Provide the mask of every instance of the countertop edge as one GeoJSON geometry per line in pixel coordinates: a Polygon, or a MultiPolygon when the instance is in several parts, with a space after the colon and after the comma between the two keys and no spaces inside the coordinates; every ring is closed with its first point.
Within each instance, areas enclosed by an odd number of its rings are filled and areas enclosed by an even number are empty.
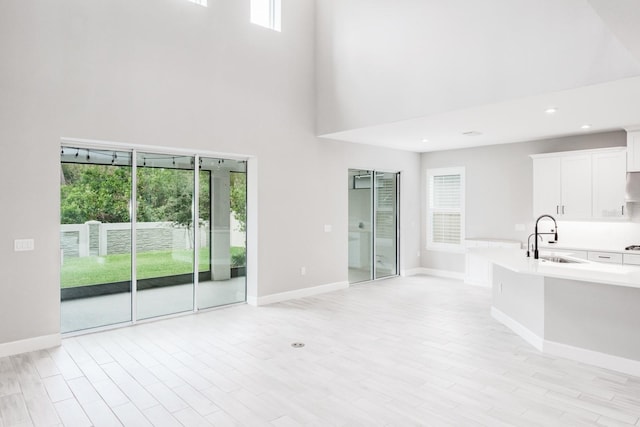
{"type": "MultiPolygon", "coordinates": [[[[524,250],[497,248],[472,248],[469,252],[485,258],[490,262],[515,273],[586,282],[609,285],[636,288],[640,288],[640,266],[603,264],[592,262],[588,262],[580,264],[564,265],[527,258],[524,250]]],[[[549,248],[542,248],[546,251],[549,248]]]]}

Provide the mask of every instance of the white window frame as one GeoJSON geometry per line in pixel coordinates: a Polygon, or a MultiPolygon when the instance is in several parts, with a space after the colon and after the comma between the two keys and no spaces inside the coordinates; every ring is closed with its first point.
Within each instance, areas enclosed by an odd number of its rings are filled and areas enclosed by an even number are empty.
{"type": "Polygon", "coordinates": [[[204,7],[208,7],[208,0],[187,0],[190,1],[192,3],[194,3],[204,7]]]}
{"type": "Polygon", "coordinates": [[[282,9],[281,0],[250,0],[251,18],[251,23],[276,31],[281,33],[281,19],[282,9]],[[266,2],[268,5],[268,12],[267,21],[264,21],[261,15],[256,14],[255,10],[264,6],[266,2]]]}
{"type": "Polygon", "coordinates": [[[464,252],[465,248],[465,191],[466,184],[465,177],[465,167],[452,167],[448,168],[439,168],[427,169],[426,187],[427,203],[427,216],[426,221],[427,227],[427,240],[426,249],[430,250],[459,253],[464,252]],[[445,175],[460,175],[460,207],[456,209],[450,209],[434,208],[431,190],[434,177],[445,175]],[[459,244],[442,243],[433,241],[433,220],[432,220],[434,212],[453,212],[460,213],[460,240],[459,244]]]}

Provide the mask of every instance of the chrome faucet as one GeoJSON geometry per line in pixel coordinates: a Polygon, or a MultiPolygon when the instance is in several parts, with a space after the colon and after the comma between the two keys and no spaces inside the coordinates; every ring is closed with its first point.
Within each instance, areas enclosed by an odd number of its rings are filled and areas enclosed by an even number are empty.
{"type": "Polygon", "coordinates": [[[556,242],[558,240],[557,225],[555,218],[548,214],[544,214],[537,218],[535,225],[535,240],[534,259],[539,259],[538,242],[538,238],[540,235],[553,234],[556,242]],[[555,228],[550,231],[552,232],[544,233],[538,233],[538,225],[539,221],[544,218],[550,218],[554,223],[555,228]]]}
{"type": "MultiPolygon", "coordinates": [[[[529,257],[530,257],[530,251],[533,250],[533,247],[530,242],[531,237],[535,235],[535,233],[533,233],[528,236],[527,245],[527,249],[526,256],[529,257]]],[[[542,241],[543,241],[543,237],[540,235],[536,236],[542,241]]]]}

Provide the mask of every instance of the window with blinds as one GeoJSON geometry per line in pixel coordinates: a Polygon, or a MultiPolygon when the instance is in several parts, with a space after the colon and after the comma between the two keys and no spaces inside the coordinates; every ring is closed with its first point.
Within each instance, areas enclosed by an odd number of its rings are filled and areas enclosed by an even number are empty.
{"type": "Polygon", "coordinates": [[[428,212],[427,222],[428,224],[427,249],[459,251],[463,249],[464,233],[464,167],[436,169],[427,170],[428,212]]]}

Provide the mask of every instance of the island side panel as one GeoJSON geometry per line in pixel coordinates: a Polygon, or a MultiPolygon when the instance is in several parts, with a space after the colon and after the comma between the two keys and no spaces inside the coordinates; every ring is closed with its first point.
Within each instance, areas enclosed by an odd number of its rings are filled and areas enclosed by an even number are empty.
{"type": "Polygon", "coordinates": [[[544,335],[546,340],[625,358],[640,361],[640,289],[634,288],[552,278],[545,278],[545,328],[544,335]]]}
{"type": "Polygon", "coordinates": [[[507,322],[504,323],[524,338],[531,342],[525,335],[533,333],[541,342],[544,338],[545,325],[544,312],[544,277],[518,273],[494,264],[492,285],[493,307],[526,329],[525,334],[516,326],[507,322]]]}

